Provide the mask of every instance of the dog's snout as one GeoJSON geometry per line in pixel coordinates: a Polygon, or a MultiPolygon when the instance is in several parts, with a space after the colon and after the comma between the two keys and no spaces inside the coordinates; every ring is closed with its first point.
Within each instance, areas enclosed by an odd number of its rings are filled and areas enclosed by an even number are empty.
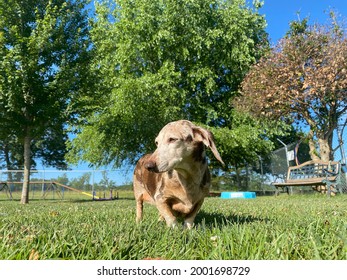
{"type": "Polygon", "coordinates": [[[154,172],[158,172],[158,169],[156,164],[155,161],[149,160],[151,161],[147,161],[145,164],[145,168],[150,171],[154,172]]]}

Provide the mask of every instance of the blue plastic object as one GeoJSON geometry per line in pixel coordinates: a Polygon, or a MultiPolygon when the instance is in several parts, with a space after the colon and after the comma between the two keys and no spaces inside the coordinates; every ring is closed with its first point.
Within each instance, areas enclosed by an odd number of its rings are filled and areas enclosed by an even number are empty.
{"type": "Polygon", "coordinates": [[[256,193],[254,192],[222,192],[221,194],[221,198],[224,199],[252,199],[256,198],[256,193]]]}

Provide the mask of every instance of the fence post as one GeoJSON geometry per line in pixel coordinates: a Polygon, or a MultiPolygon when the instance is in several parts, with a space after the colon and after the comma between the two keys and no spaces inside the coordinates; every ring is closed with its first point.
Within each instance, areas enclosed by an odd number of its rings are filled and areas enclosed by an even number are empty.
{"type": "Polygon", "coordinates": [[[286,158],[287,168],[289,168],[288,152],[287,145],[279,139],[277,137],[277,139],[285,148],[285,154],[286,158]]]}

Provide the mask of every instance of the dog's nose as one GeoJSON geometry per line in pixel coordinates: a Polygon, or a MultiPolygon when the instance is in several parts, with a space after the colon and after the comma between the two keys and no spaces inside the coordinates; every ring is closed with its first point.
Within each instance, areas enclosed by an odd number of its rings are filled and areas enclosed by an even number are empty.
{"type": "Polygon", "coordinates": [[[149,161],[145,163],[145,168],[150,171],[156,172],[157,171],[157,167],[155,161],[149,161]]]}

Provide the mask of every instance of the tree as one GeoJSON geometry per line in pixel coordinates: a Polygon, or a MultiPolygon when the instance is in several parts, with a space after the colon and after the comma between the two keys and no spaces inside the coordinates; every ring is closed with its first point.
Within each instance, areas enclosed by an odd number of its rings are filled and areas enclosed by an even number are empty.
{"type": "MultiPolygon", "coordinates": [[[[47,128],[46,133],[39,138],[32,141],[31,150],[32,148],[31,157],[31,169],[35,168],[37,164],[34,156],[42,161],[43,165],[48,166],[53,166],[59,169],[67,169],[67,164],[65,158],[66,151],[67,131],[61,127],[57,126],[55,129],[47,128]]],[[[0,163],[0,167],[8,170],[23,169],[24,165],[23,146],[20,142],[17,136],[9,133],[0,138],[0,163]]]]}
{"type": "Polygon", "coordinates": [[[88,191],[93,189],[93,186],[91,182],[92,174],[91,172],[86,172],[88,173],[85,173],[79,177],[71,179],[69,182],[70,186],[79,190],[84,190],[88,191]]]}
{"type": "MultiPolygon", "coordinates": [[[[265,157],[274,149],[274,141],[268,141],[273,138],[285,135],[289,130],[289,126],[281,122],[274,122],[266,120],[259,120],[244,112],[235,111],[231,113],[233,121],[230,127],[224,128],[215,128],[211,127],[209,128],[215,136],[218,148],[222,156],[223,160],[231,164],[236,169],[244,166],[248,163],[258,162],[260,156],[265,157]]],[[[216,163],[215,160],[211,158],[213,167],[216,163]]]]}
{"type": "Polygon", "coordinates": [[[107,188],[111,188],[116,186],[116,182],[109,178],[108,173],[107,175],[107,171],[103,171],[101,172],[102,178],[99,183],[100,186],[104,188],[106,187],[107,188]]]}
{"type": "Polygon", "coordinates": [[[21,203],[28,203],[28,197],[30,177],[31,159],[36,156],[44,156],[49,164],[53,161],[48,155],[53,151],[64,151],[65,147],[66,133],[64,127],[71,116],[68,112],[68,105],[74,94],[80,90],[86,70],[89,44],[87,14],[85,7],[87,3],[85,0],[49,0],[29,0],[25,1],[15,0],[0,1],[0,124],[1,128],[0,139],[14,138],[23,146],[24,174],[23,189],[21,203]]]}
{"type": "MultiPolygon", "coordinates": [[[[23,146],[19,144],[16,138],[14,137],[8,136],[4,139],[0,141],[0,162],[3,162],[0,166],[1,169],[4,168],[8,170],[12,170],[19,169],[18,167],[23,165],[23,146]]],[[[8,172],[7,175],[7,179],[10,181],[19,181],[23,179],[22,173],[19,172],[14,174],[12,172],[8,172]]]]}
{"type": "Polygon", "coordinates": [[[23,166],[23,146],[18,144],[18,142],[16,138],[7,135],[6,139],[0,140],[0,162],[3,162],[0,166],[0,168],[5,168],[9,170],[16,169],[20,166],[23,166]]]}
{"type": "Polygon", "coordinates": [[[242,96],[234,103],[238,108],[251,112],[257,116],[268,117],[272,119],[278,119],[291,117],[296,122],[305,124],[309,127],[310,153],[312,159],[320,158],[325,161],[333,160],[332,146],[333,132],[336,128],[339,120],[347,110],[347,40],[345,31],[337,22],[333,16],[333,23],[328,25],[315,25],[309,26],[306,20],[291,23],[291,28],[286,37],[282,39],[272,51],[258,63],[252,67],[242,84],[242,96]],[[319,145],[319,155],[316,150],[315,140],[319,145]]]}
{"type": "MultiPolygon", "coordinates": [[[[80,102],[86,104],[80,115],[80,122],[74,127],[78,133],[70,144],[70,161],[75,162],[79,160],[90,162],[97,165],[111,164],[119,165],[126,160],[133,162],[139,155],[154,149],[154,138],[164,124],[170,121],[184,118],[202,124],[223,129],[223,133],[232,134],[232,109],[230,102],[249,68],[264,52],[268,45],[264,18],[256,12],[260,4],[256,1],[254,7],[247,7],[244,0],[227,1],[217,0],[210,1],[204,0],[140,0],[136,1],[122,0],[112,6],[107,2],[96,7],[96,19],[93,23],[91,32],[94,45],[94,60],[92,69],[98,82],[96,91],[91,95],[81,97],[80,102]]],[[[223,155],[231,155],[234,151],[225,149],[223,155]]],[[[238,141],[233,137],[225,136],[226,141],[238,141]]]]}

